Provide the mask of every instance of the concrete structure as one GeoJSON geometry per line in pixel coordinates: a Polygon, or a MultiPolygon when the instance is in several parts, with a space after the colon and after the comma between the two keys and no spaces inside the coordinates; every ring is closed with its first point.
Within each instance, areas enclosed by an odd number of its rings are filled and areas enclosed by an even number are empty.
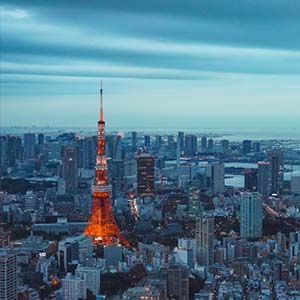
{"type": "Polygon", "coordinates": [[[249,193],[247,192],[242,194],[241,202],[240,215],[240,234],[242,238],[258,238],[262,236],[262,217],[263,219],[262,210],[262,198],[260,194],[256,192],[249,193]]]}
{"type": "Polygon", "coordinates": [[[17,290],[17,269],[16,256],[14,255],[4,253],[0,253],[0,300],[16,300],[17,290]]]}
{"type": "Polygon", "coordinates": [[[154,157],[146,154],[143,154],[137,158],[137,194],[142,197],[145,196],[153,196],[154,194],[154,157]]]}

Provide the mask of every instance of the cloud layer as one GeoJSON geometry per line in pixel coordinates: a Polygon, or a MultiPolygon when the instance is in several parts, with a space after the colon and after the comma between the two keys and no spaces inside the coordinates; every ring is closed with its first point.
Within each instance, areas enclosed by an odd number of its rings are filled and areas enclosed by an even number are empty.
{"type": "MultiPolygon", "coordinates": [[[[110,117],[120,118],[121,114],[117,109],[121,102],[127,102],[121,115],[132,123],[133,110],[138,107],[142,110],[136,113],[150,118],[156,108],[161,107],[162,117],[177,117],[181,112],[179,108],[183,97],[188,101],[186,115],[198,112],[200,116],[211,117],[224,114],[230,118],[238,114],[245,117],[255,114],[262,115],[261,111],[268,111],[271,117],[300,117],[300,104],[294,99],[300,99],[299,81],[300,77],[300,2],[296,0],[249,1],[227,0],[182,1],[176,0],[156,1],[71,1],[14,1],[3,1],[0,7],[1,27],[1,50],[0,60],[1,76],[0,89],[2,126],[41,123],[56,125],[70,124],[76,114],[69,102],[71,95],[76,108],[83,108],[84,99],[96,97],[100,77],[104,80],[108,96],[116,106],[107,108],[110,117]],[[49,114],[44,118],[37,117],[34,108],[37,104],[40,108],[39,113],[51,112],[54,118],[49,118],[49,114]],[[260,106],[261,110],[255,113],[244,109],[249,100],[255,107],[260,106]],[[63,106],[71,108],[61,114],[55,114],[63,101],[68,103],[63,106]],[[25,110],[18,112],[21,103],[25,110]],[[223,110],[224,103],[229,104],[223,110]]],[[[93,107],[78,120],[83,124],[94,124],[93,107]]]]}

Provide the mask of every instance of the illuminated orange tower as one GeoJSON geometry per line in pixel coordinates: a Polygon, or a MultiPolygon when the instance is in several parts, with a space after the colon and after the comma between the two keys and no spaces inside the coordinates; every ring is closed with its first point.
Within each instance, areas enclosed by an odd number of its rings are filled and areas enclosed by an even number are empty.
{"type": "Polygon", "coordinates": [[[97,155],[95,171],[95,178],[93,188],[93,201],[91,215],[87,226],[85,229],[84,234],[93,238],[94,245],[102,244],[103,245],[113,245],[120,244],[129,247],[129,243],[128,242],[121,233],[114,217],[110,198],[111,192],[111,187],[108,183],[107,161],[105,151],[105,123],[103,113],[103,105],[102,84],[101,82],[100,97],[100,119],[98,122],[98,132],[97,155]]]}

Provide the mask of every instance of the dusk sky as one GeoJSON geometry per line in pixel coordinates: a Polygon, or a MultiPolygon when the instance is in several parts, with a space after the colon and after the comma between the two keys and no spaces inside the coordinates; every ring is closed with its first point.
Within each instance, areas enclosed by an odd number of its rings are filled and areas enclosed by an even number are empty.
{"type": "Polygon", "coordinates": [[[294,0],[191,0],[81,1],[28,1],[5,0],[0,3],[1,33],[0,60],[1,67],[0,88],[0,126],[24,125],[77,126],[97,126],[100,78],[103,80],[106,119],[109,126],[137,126],[156,125],[160,127],[184,124],[194,126],[231,126],[235,125],[288,126],[300,127],[300,0],[294,0]]]}

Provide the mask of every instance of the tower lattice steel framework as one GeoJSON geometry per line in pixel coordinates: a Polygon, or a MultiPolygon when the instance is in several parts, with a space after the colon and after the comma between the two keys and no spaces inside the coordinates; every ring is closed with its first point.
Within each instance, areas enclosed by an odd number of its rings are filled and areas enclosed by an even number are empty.
{"type": "Polygon", "coordinates": [[[85,229],[84,234],[93,238],[94,245],[102,244],[105,245],[113,245],[120,244],[129,247],[129,243],[122,234],[116,222],[114,217],[110,198],[111,192],[111,187],[108,183],[108,175],[107,160],[105,152],[105,123],[103,113],[103,100],[102,85],[101,83],[100,96],[100,119],[98,122],[98,131],[97,154],[95,173],[95,178],[93,188],[93,199],[91,215],[87,226],[85,229]]]}

